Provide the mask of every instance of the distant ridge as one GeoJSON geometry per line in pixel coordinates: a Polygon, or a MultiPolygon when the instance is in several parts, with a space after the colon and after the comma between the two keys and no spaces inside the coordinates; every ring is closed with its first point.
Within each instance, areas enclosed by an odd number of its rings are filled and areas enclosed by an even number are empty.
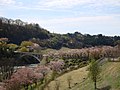
{"type": "Polygon", "coordinates": [[[41,47],[47,48],[60,49],[61,47],[76,48],[81,48],[85,47],[98,46],[107,45],[114,46],[116,41],[120,40],[120,36],[105,36],[101,34],[96,35],[92,35],[86,34],[84,35],[79,32],[63,34],[51,33],[45,29],[40,27],[39,24],[35,23],[31,23],[23,22],[22,20],[18,19],[14,20],[5,18],[4,17],[0,17],[0,38],[8,38],[10,42],[8,43],[12,43],[19,44],[23,41],[28,40],[32,40],[30,41],[38,43],[41,47]]]}

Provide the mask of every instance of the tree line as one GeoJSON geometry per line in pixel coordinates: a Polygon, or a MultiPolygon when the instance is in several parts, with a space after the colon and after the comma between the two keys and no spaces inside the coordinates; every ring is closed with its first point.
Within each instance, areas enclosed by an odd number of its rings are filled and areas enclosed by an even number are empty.
{"type": "Polygon", "coordinates": [[[46,48],[60,49],[61,47],[76,48],[90,47],[95,46],[102,46],[104,45],[115,46],[116,43],[119,39],[120,41],[120,36],[105,36],[101,34],[96,35],[84,34],[84,35],[78,32],[73,33],[61,34],[51,33],[45,29],[39,26],[39,24],[34,23],[30,23],[24,22],[19,19],[15,20],[9,19],[2,17],[0,19],[0,38],[8,38],[10,41],[10,43],[20,44],[23,41],[29,40],[40,45],[41,47],[46,48]]]}

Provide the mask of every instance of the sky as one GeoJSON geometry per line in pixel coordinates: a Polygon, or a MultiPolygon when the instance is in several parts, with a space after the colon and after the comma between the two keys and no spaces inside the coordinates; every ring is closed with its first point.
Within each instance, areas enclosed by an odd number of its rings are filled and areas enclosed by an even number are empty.
{"type": "Polygon", "coordinates": [[[97,34],[101,34],[110,36],[119,35],[120,37],[120,0],[0,0],[0,17],[4,17],[10,19],[10,18],[15,20],[16,19],[20,19],[23,21],[30,23],[38,23],[41,27],[46,29],[52,33],[58,33],[62,34],[69,33],[80,32],[83,34],[92,34],[90,35],[97,34]]]}

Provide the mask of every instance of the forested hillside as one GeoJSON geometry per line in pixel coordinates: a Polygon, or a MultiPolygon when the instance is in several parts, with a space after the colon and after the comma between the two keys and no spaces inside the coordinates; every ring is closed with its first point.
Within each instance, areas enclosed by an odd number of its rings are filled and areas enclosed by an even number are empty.
{"type": "Polygon", "coordinates": [[[42,28],[37,24],[34,24],[30,23],[32,24],[27,24],[27,23],[20,20],[19,19],[15,20],[3,18],[0,18],[0,37],[6,37],[12,42],[18,44],[22,41],[24,40],[28,40],[34,37],[34,38],[47,39],[49,38],[49,32],[46,30],[42,28]]]}
{"type": "Polygon", "coordinates": [[[47,48],[60,49],[61,47],[76,48],[89,47],[94,46],[109,45],[114,46],[117,41],[120,40],[120,36],[116,36],[112,37],[108,36],[105,36],[101,34],[96,35],[92,35],[86,34],[84,35],[78,32],[73,33],[61,34],[51,33],[45,29],[40,27],[39,24],[33,23],[28,24],[27,22],[24,22],[19,19],[15,20],[5,18],[1,17],[0,18],[0,38],[8,38],[10,43],[20,44],[23,41],[29,40],[33,42],[37,43],[42,47],[47,48]]]}

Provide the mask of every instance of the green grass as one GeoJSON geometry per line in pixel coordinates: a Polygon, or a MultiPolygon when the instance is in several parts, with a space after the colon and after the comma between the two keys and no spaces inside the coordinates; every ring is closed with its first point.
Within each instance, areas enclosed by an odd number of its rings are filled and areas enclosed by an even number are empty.
{"type": "Polygon", "coordinates": [[[66,51],[67,49],[67,51],[72,49],[64,47],[63,47],[62,48],[58,50],[49,48],[41,51],[43,54],[47,54],[51,52],[54,53],[62,51],[66,51]]]}
{"type": "MultiPolygon", "coordinates": [[[[81,68],[77,70],[72,71],[61,76],[57,78],[57,82],[58,81],[60,82],[60,86],[59,90],[95,90],[93,89],[94,87],[93,83],[88,77],[88,66],[81,68]],[[72,79],[71,82],[71,89],[68,88],[67,78],[69,77],[70,75],[72,79]]],[[[97,87],[101,90],[120,90],[120,62],[105,62],[101,67],[102,72],[101,73],[101,77],[99,81],[97,83],[97,87]]],[[[49,90],[55,90],[55,85],[56,87],[55,81],[52,81],[49,85],[49,90]]],[[[47,88],[44,90],[48,90],[47,88]]]]}

